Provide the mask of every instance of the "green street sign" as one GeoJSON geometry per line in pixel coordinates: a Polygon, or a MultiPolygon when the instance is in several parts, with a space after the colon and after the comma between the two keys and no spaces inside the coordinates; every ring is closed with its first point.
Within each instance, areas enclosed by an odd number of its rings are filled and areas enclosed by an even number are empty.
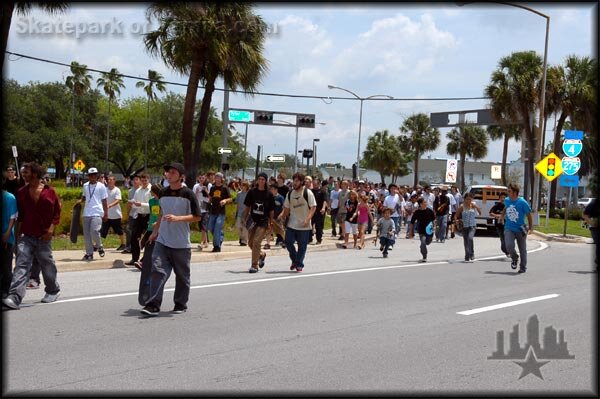
{"type": "Polygon", "coordinates": [[[251,113],[247,111],[231,110],[229,110],[229,120],[232,122],[250,122],[252,118],[251,117],[251,113]]]}

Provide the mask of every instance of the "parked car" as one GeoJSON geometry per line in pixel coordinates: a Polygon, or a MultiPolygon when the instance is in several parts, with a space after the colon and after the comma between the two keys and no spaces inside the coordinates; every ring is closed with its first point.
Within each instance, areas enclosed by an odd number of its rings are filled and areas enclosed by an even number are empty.
{"type": "Polygon", "coordinates": [[[584,208],[591,203],[594,199],[594,198],[585,197],[578,199],[577,205],[578,207],[583,209],[584,208]]]}

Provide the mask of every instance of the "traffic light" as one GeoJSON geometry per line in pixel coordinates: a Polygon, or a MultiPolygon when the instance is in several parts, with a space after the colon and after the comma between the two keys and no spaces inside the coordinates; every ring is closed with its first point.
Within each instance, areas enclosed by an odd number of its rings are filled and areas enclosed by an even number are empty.
{"type": "Polygon", "coordinates": [[[304,149],[302,154],[303,158],[312,158],[313,156],[313,150],[311,149],[304,149]]]}
{"type": "Polygon", "coordinates": [[[228,171],[230,168],[230,164],[228,163],[222,163],[221,168],[224,171],[228,171]]]}
{"type": "Polygon", "coordinates": [[[254,112],[254,123],[259,124],[272,124],[273,122],[273,113],[271,112],[258,111],[254,112]]]}
{"type": "Polygon", "coordinates": [[[555,176],[556,170],[556,158],[552,157],[549,157],[547,161],[547,176],[551,177],[555,176]]]}
{"type": "Polygon", "coordinates": [[[297,126],[299,127],[310,128],[314,128],[315,126],[315,115],[313,114],[306,114],[304,115],[297,115],[297,126]]]}

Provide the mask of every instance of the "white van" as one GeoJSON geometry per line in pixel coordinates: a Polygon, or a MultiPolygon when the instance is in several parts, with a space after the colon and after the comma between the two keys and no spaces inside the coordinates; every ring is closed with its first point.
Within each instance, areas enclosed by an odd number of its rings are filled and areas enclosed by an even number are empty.
{"type": "Polygon", "coordinates": [[[477,227],[492,229],[495,229],[494,218],[489,216],[489,212],[494,205],[499,201],[499,197],[501,193],[507,194],[507,186],[489,185],[475,185],[468,187],[464,194],[470,193],[478,206],[481,208],[482,216],[476,216],[477,227]]]}

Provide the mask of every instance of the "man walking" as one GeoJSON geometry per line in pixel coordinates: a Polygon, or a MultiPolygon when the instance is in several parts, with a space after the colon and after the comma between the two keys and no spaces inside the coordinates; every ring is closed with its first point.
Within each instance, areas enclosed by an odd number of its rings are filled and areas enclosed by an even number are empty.
{"type": "Polygon", "coordinates": [[[55,190],[40,181],[45,173],[44,169],[34,162],[24,164],[22,176],[27,184],[17,192],[18,218],[18,223],[16,235],[18,239],[18,250],[15,268],[7,298],[3,298],[3,304],[11,309],[19,309],[26,292],[26,286],[34,257],[41,267],[45,285],[45,295],[41,302],[47,303],[54,302],[58,298],[60,289],[56,279],[57,269],[52,255],[51,242],[55,227],[60,221],[61,204],[55,190]]]}
{"type": "Polygon", "coordinates": [[[213,234],[213,248],[211,252],[221,252],[221,246],[223,239],[222,232],[225,220],[226,204],[233,202],[228,187],[223,184],[223,174],[219,172],[214,175],[214,184],[211,188],[209,193],[210,207],[210,213],[208,225],[208,230],[213,234]]]}
{"type": "Polygon", "coordinates": [[[514,183],[508,184],[508,198],[505,199],[505,208],[502,210],[501,219],[505,221],[504,226],[505,241],[506,249],[512,258],[511,268],[516,269],[518,263],[520,267],[517,273],[525,273],[527,268],[527,247],[526,243],[527,235],[532,233],[532,224],[533,224],[530,206],[524,198],[519,196],[520,187],[514,183]],[[515,249],[515,239],[520,253],[518,255],[515,249]],[[525,217],[527,215],[528,225],[525,225],[525,217]]]}
{"type": "Polygon", "coordinates": [[[174,162],[164,167],[169,185],[160,194],[160,211],[159,216],[149,240],[156,241],[152,255],[152,268],[149,295],[145,305],[141,312],[150,316],[158,316],[163,298],[164,286],[173,269],[176,277],[173,312],[177,314],[186,312],[190,288],[190,264],[191,256],[190,223],[199,221],[201,216],[200,209],[196,197],[190,188],[182,186],[181,178],[185,171],[183,164],[174,162]]]}
{"type": "Polygon", "coordinates": [[[316,202],[312,191],[304,187],[305,176],[298,172],[293,175],[293,189],[286,197],[284,203],[284,209],[278,218],[283,221],[289,214],[289,219],[286,230],[285,237],[285,241],[289,256],[292,262],[290,269],[298,272],[302,272],[304,265],[304,259],[306,252],[311,226],[311,220],[316,210],[316,202]],[[299,244],[296,250],[294,243],[299,244]]]}
{"type": "Polygon", "coordinates": [[[13,194],[3,189],[2,192],[2,247],[3,251],[2,256],[2,264],[1,287],[2,298],[5,298],[8,294],[12,279],[12,265],[14,250],[15,238],[14,229],[18,215],[16,198],[13,194]]]}
{"type": "Polygon", "coordinates": [[[151,197],[151,186],[148,174],[144,172],[139,175],[141,185],[135,192],[132,201],[132,209],[136,209],[136,212],[133,225],[133,229],[131,235],[131,249],[132,259],[128,262],[124,265],[133,266],[139,260],[141,251],[140,244],[141,236],[147,231],[150,212],[149,205],[149,201],[151,197]]]}
{"type": "Polygon", "coordinates": [[[345,207],[345,204],[349,197],[349,185],[348,181],[344,180],[340,184],[340,190],[338,196],[338,209],[336,217],[336,221],[340,232],[338,240],[345,240],[345,225],[346,215],[347,211],[345,207]]]}
{"type": "Polygon", "coordinates": [[[248,244],[252,250],[250,273],[255,273],[264,266],[265,262],[266,253],[261,250],[261,244],[267,233],[270,233],[271,228],[274,215],[275,204],[273,195],[267,187],[267,181],[268,177],[266,173],[262,172],[258,175],[256,187],[248,191],[244,201],[244,211],[242,219],[245,224],[248,228],[248,244]]]}
{"type": "Polygon", "coordinates": [[[108,196],[106,188],[102,183],[98,182],[98,172],[96,168],[90,168],[88,171],[88,177],[89,181],[84,184],[83,189],[83,197],[76,203],[86,202],[83,211],[83,231],[86,248],[86,252],[83,260],[89,261],[93,260],[93,252],[96,247],[99,254],[102,258],[105,254],[101,239],[100,231],[103,220],[108,220],[108,207],[107,200],[108,196]]]}
{"type": "Polygon", "coordinates": [[[125,249],[121,253],[125,254],[127,253],[131,253],[131,238],[134,227],[138,209],[133,206],[133,199],[136,191],[140,186],[141,184],[139,176],[133,175],[131,178],[131,186],[128,191],[128,200],[127,204],[128,216],[126,232],[126,242],[125,249]]]}
{"type": "MultiPolygon", "coordinates": [[[[316,239],[316,245],[320,245],[322,242],[322,238],[323,234],[325,217],[327,208],[327,182],[321,183],[318,178],[314,178],[312,185],[312,191],[316,202],[317,208],[312,218],[312,223],[314,227],[316,239]]],[[[312,242],[313,231],[311,230],[309,238],[309,242],[312,242]]]]}
{"type": "Polygon", "coordinates": [[[501,218],[503,209],[505,208],[505,204],[506,194],[503,192],[499,194],[499,201],[490,209],[489,214],[490,216],[494,217],[494,222],[497,233],[500,239],[501,247],[502,252],[508,257],[511,257],[506,248],[504,230],[504,220],[505,219],[501,218]]]}
{"type": "Polygon", "coordinates": [[[103,221],[100,234],[103,240],[106,238],[110,228],[112,228],[114,233],[117,234],[120,240],[120,246],[115,250],[120,251],[125,250],[125,238],[122,226],[121,195],[121,191],[116,185],[116,179],[114,175],[109,175],[107,181],[107,192],[108,196],[107,200],[108,208],[108,220],[103,221]]]}

